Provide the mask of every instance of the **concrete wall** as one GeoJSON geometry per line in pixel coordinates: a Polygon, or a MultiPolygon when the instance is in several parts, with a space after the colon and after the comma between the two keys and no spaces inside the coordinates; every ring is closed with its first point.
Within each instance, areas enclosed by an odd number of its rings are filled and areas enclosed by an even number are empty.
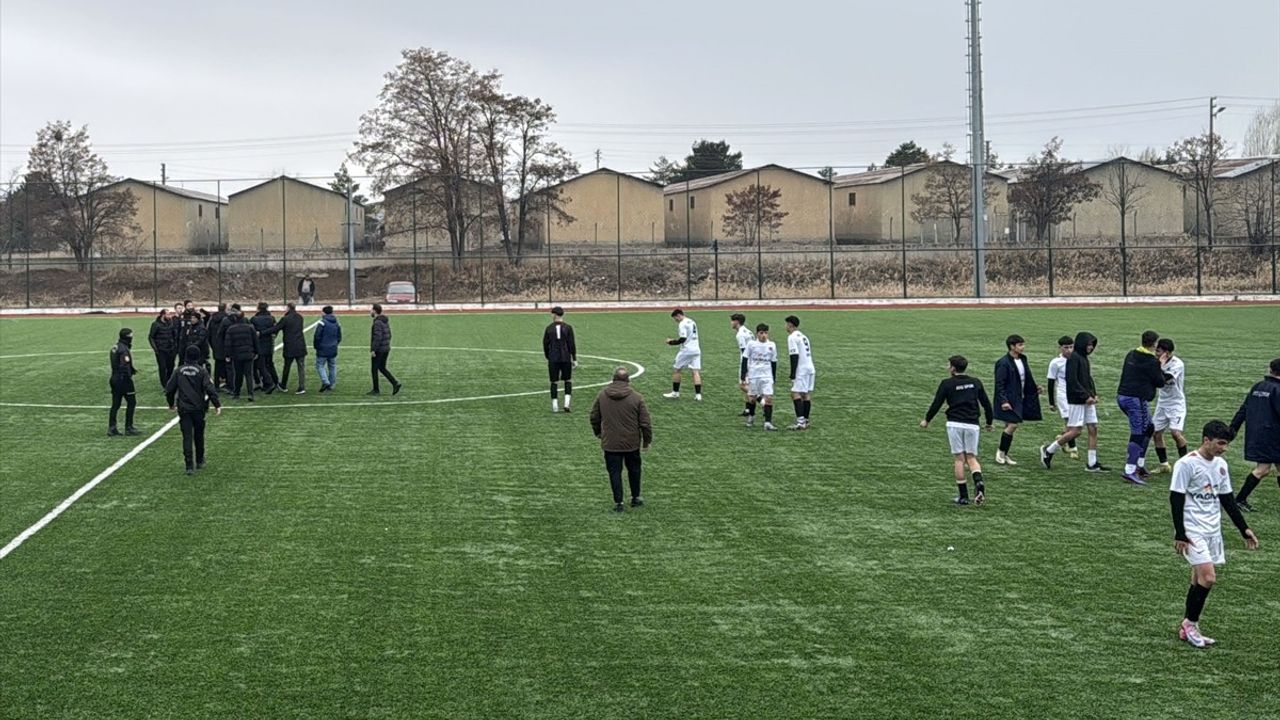
{"type": "MultiPolygon", "coordinates": [[[[346,198],[332,191],[291,179],[279,178],[230,196],[228,211],[230,221],[229,242],[231,251],[251,250],[306,249],[318,241],[320,248],[332,250],[344,248],[347,242],[346,229],[347,218],[346,198]]],[[[353,216],[358,240],[363,231],[364,215],[362,206],[353,205],[353,216]]]]}
{"type": "Polygon", "coordinates": [[[710,186],[684,191],[679,184],[669,186],[664,198],[664,225],[667,242],[683,243],[688,236],[694,245],[708,245],[713,239],[722,243],[742,242],[742,238],[727,238],[724,228],[724,215],[728,208],[726,195],[744,188],[754,188],[757,184],[781,190],[780,209],[787,214],[776,232],[763,231],[763,242],[829,242],[831,201],[829,185],[822,180],[779,168],[768,167],[710,186]]]}

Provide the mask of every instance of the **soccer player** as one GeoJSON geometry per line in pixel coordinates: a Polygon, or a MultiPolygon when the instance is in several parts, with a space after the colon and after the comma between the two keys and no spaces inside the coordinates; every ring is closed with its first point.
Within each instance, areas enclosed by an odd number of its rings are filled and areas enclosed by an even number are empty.
{"type": "MultiPolygon", "coordinates": [[[[741,368],[740,375],[746,372],[746,346],[754,336],[746,326],[746,319],[743,313],[735,313],[730,316],[731,328],[735,330],[741,368]]],[[[744,389],[744,408],[740,415],[744,417],[748,416],[751,405],[750,399],[744,389]]]]}
{"type": "Polygon", "coordinates": [[[1237,499],[1242,508],[1252,511],[1253,507],[1247,503],[1247,498],[1272,468],[1280,464],[1280,357],[1270,361],[1269,374],[1253,387],[1232,420],[1231,429],[1236,432],[1242,424],[1246,424],[1245,460],[1257,463],[1246,480],[1237,499]]]}
{"type": "Polygon", "coordinates": [[[1164,440],[1164,431],[1168,429],[1174,441],[1179,459],[1187,453],[1187,442],[1183,433],[1186,414],[1186,402],[1184,388],[1185,367],[1182,360],[1174,355],[1175,345],[1171,339],[1161,338],[1157,343],[1157,355],[1161,362],[1166,382],[1157,395],[1157,405],[1154,417],[1154,443],[1158,459],[1160,464],[1154,473],[1171,472],[1167,450],[1164,440]]]}
{"type": "Polygon", "coordinates": [[[812,358],[809,338],[799,331],[800,319],[792,314],[784,319],[786,329],[788,333],[788,351],[790,362],[791,395],[796,416],[795,424],[791,426],[791,430],[806,430],[810,427],[811,411],[811,395],[814,385],[816,371],[812,358]]]}
{"type": "Polygon", "coordinates": [[[1146,485],[1145,457],[1149,441],[1154,432],[1149,403],[1166,381],[1161,364],[1155,353],[1156,346],[1159,336],[1155,331],[1147,330],[1142,333],[1139,347],[1128,352],[1124,360],[1117,392],[1117,404],[1128,419],[1130,432],[1123,480],[1136,485],[1146,485]]]}
{"type": "Polygon", "coordinates": [[[204,436],[206,415],[210,402],[216,407],[215,414],[220,415],[222,410],[217,390],[208,372],[201,363],[202,356],[198,348],[188,347],[184,356],[184,362],[171,376],[165,387],[167,403],[171,410],[178,414],[183,438],[183,452],[187,476],[205,467],[205,441],[204,436]]]}
{"type": "Polygon", "coordinates": [[[562,380],[564,387],[564,412],[571,413],[572,379],[572,370],[577,366],[576,355],[576,343],[573,328],[563,321],[564,309],[558,305],[551,309],[552,321],[545,329],[543,341],[544,355],[547,361],[550,381],[551,409],[553,413],[559,412],[557,383],[562,380]]]}
{"type": "Polygon", "coordinates": [[[959,494],[954,501],[956,505],[969,505],[965,470],[967,466],[972,475],[974,484],[974,503],[980,505],[985,502],[985,491],[982,474],[982,469],[977,457],[979,440],[979,406],[985,415],[985,429],[990,432],[993,428],[993,409],[985,389],[980,381],[965,374],[968,362],[964,356],[956,355],[949,358],[950,376],[939,384],[933,401],[920,425],[927,428],[942,406],[946,402],[947,431],[954,462],[954,474],[959,494]]]}
{"type": "Polygon", "coordinates": [[[1050,469],[1054,454],[1069,441],[1078,437],[1087,426],[1088,442],[1086,472],[1105,472],[1110,469],[1097,461],[1097,416],[1096,407],[1098,400],[1096,388],[1092,375],[1089,357],[1097,347],[1097,338],[1090,333],[1082,331],[1076,335],[1072,351],[1066,366],[1066,376],[1068,409],[1067,430],[1048,445],[1040,447],[1040,460],[1046,469],[1050,469]]]}
{"type": "MultiPolygon", "coordinates": [[[[1073,350],[1073,339],[1069,336],[1061,336],[1058,341],[1060,354],[1052,359],[1049,364],[1047,376],[1047,392],[1051,410],[1057,410],[1064,422],[1064,431],[1067,429],[1065,423],[1068,417],[1069,408],[1066,398],[1066,378],[1065,371],[1067,359],[1073,350]]],[[[1079,455],[1074,438],[1069,440],[1067,446],[1068,456],[1072,459],[1078,459],[1079,455]]]]}
{"type": "Polygon", "coordinates": [[[682,309],[678,308],[672,311],[671,316],[678,326],[678,337],[666,339],[666,345],[679,346],[673,367],[672,382],[672,392],[662,394],[666,399],[679,399],[683,368],[692,370],[696,401],[702,401],[701,358],[700,345],[696,323],[685,315],[682,309]]]}
{"type": "Polygon", "coordinates": [[[995,386],[995,417],[1005,423],[996,457],[997,464],[1018,465],[1008,454],[1016,431],[1023,422],[1042,420],[1039,396],[1043,388],[1035,383],[1029,362],[1024,353],[1025,339],[1015,333],[1006,338],[1007,353],[998,360],[994,368],[995,386]]]}
{"type": "Polygon", "coordinates": [[[776,344],[768,338],[769,326],[760,322],[756,327],[756,335],[746,346],[746,357],[740,377],[741,385],[748,397],[747,404],[748,416],[746,422],[746,427],[753,427],[757,405],[763,403],[764,430],[775,432],[776,428],[772,422],[774,385],[778,358],[776,344]]]}
{"type": "Polygon", "coordinates": [[[1202,634],[1199,627],[1199,620],[1207,598],[1216,580],[1216,566],[1225,563],[1221,525],[1221,514],[1224,509],[1243,537],[1247,548],[1254,551],[1259,545],[1257,535],[1248,527],[1233,495],[1226,462],[1223,457],[1235,433],[1224,423],[1215,419],[1204,426],[1201,447],[1178,460],[1174,467],[1170,490],[1170,502],[1175,533],[1174,550],[1185,558],[1192,567],[1191,583],[1186,597],[1185,614],[1179,629],[1179,638],[1200,649],[1213,644],[1215,640],[1202,634]]]}

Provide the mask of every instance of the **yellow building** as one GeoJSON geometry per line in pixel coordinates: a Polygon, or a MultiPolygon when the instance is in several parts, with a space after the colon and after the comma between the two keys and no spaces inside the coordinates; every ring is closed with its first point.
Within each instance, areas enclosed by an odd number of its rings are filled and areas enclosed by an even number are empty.
{"type": "MultiPolygon", "coordinates": [[[[432,189],[434,181],[424,179],[389,188],[383,194],[383,236],[387,249],[404,250],[415,246],[421,251],[445,252],[450,250],[450,238],[441,193],[432,189]]],[[[462,193],[462,212],[467,228],[467,248],[472,250],[500,248],[501,239],[498,205],[501,200],[493,185],[467,180],[462,193]]]]}
{"type": "Polygon", "coordinates": [[[541,191],[558,193],[562,209],[569,217],[534,217],[539,238],[549,237],[553,244],[596,245],[636,244],[661,245],[665,234],[662,215],[663,189],[659,184],[606,168],[582,174],[541,191]],[[551,225],[549,235],[546,228],[549,220],[551,225]]]}
{"type": "Polygon", "coordinates": [[[1183,233],[1183,184],[1176,174],[1167,169],[1119,156],[1107,161],[1081,164],[1080,172],[1100,187],[1100,194],[1092,200],[1076,205],[1071,214],[1071,218],[1059,226],[1061,238],[1098,239],[1117,242],[1120,238],[1120,198],[1127,195],[1125,222],[1125,238],[1179,238],[1183,233]]]}
{"type": "MultiPolygon", "coordinates": [[[[709,245],[713,241],[733,243],[753,244],[754,225],[749,220],[735,227],[727,196],[745,191],[760,192],[769,189],[780,192],[775,201],[778,211],[785,214],[773,227],[761,226],[760,237],[765,242],[829,242],[831,235],[831,184],[824,179],[770,163],[756,168],[740,170],[668,185],[663,189],[665,242],[674,245],[709,245]]],[[[761,202],[761,207],[767,209],[771,203],[761,202]]],[[[749,200],[749,194],[738,196],[749,200]]]]}
{"type": "MultiPolygon", "coordinates": [[[[314,248],[325,250],[342,250],[347,244],[347,197],[333,190],[284,176],[280,176],[230,195],[227,210],[230,222],[229,246],[232,251],[271,251],[314,248]]],[[[362,235],[364,224],[364,207],[353,202],[351,222],[354,226],[357,242],[362,235]]]]}
{"type": "MultiPolygon", "coordinates": [[[[939,166],[958,169],[967,167],[951,161],[942,161],[932,164],[919,163],[901,167],[889,167],[858,173],[839,175],[834,178],[834,197],[833,218],[836,240],[841,241],[867,241],[878,242],[901,241],[905,238],[912,241],[951,242],[954,231],[953,219],[948,215],[915,219],[917,204],[913,198],[918,195],[924,196],[929,179],[939,166]]],[[[1002,235],[1008,217],[1007,180],[996,173],[988,172],[985,185],[986,218],[990,234],[993,238],[1002,235]]],[[[968,238],[969,220],[964,219],[960,238],[968,238]]],[[[965,181],[963,191],[967,197],[969,182],[965,181]]]]}
{"type": "MultiPolygon", "coordinates": [[[[1273,210],[1272,199],[1280,206],[1280,157],[1272,156],[1224,159],[1216,160],[1214,176],[1214,234],[1216,238],[1240,239],[1254,237],[1269,236],[1273,210]]],[[[1207,223],[1200,198],[1191,185],[1183,184],[1183,201],[1184,233],[1207,235],[1207,223]]]]}
{"type": "Polygon", "coordinates": [[[178,253],[206,253],[226,247],[228,234],[227,218],[223,214],[227,207],[227,200],[214,195],[168,185],[127,178],[102,188],[103,191],[126,191],[135,196],[136,202],[133,222],[140,230],[137,239],[137,246],[141,252],[178,253]]]}

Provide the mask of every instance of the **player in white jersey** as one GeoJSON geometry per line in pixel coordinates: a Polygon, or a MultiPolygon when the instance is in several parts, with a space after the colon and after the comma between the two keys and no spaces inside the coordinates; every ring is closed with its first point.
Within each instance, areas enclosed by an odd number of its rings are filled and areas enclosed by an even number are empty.
{"type": "Polygon", "coordinates": [[[692,371],[696,401],[702,401],[701,354],[698,332],[696,323],[685,315],[682,309],[678,308],[672,311],[671,316],[678,326],[677,338],[666,338],[666,345],[679,346],[673,367],[672,382],[672,392],[662,394],[666,399],[679,399],[680,389],[683,369],[687,368],[692,371]]]}
{"type": "Polygon", "coordinates": [[[1160,465],[1155,470],[1155,474],[1171,471],[1163,432],[1168,429],[1175,442],[1179,459],[1187,454],[1187,442],[1183,433],[1187,410],[1184,386],[1185,366],[1182,360],[1174,355],[1174,342],[1167,338],[1163,338],[1157,342],[1157,356],[1160,361],[1166,380],[1165,385],[1159,389],[1157,396],[1157,405],[1153,421],[1154,431],[1154,444],[1160,465]]]}
{"type": "Polygon", "coordinates": [[[1247,548],[1253,550],[1258,548],[1258,538],[1248,526],[1234,498],[1226,462],[1223,458],[1234,435],[1230,427],[1221,421],[1215,419],[1204,426],[1201,447],[1178,460],[1174,467],[1170,490],[1170,500],[1175,533],[1175,551],[1184,556],[1192,568],[1191,584],[1186,597],[1185,614],[1179,629],[1179,638],[1199,648],[1214,644],[1214,640],[1203,635],[1199,628],[1199,619],[1210,591],[1216,581],[1216,566],[1226,563],[1220,524],[1223,509],[1243,536],[1247,548]]]}
{"type": "Polygon", "coordinates": [[[790,378],[792,382],[791,392],[797,421],[790,427],[794,430],[807,430],[810,424],[811,410],[811,394],[814,386],[815,372],[809,339],[799,331],[800,319],[796,316],[792,315],[785,318],[785,326],[788,333],[788,353],[790,361],[790,378]]]}
{"type": "MultiPolygon", "coordinates": [[[[746,320],[745,315],[741,313],[735,313],[730,316],[731,327],[736,333],[736,338],[739,355],[739,361],[741,366],[740,373],[745,372],[746,354],[746,346],[754,337],[750,330],[745,326],[746,320]]],[[[739,416],[748,417],[751,403],[744,389],[744,408],[739,416]]]]}
{"type": "Polygon", "coordinates": [[[773,431],[777,429],[772,422],[774,385],[778,357],[776,344],[768,338],[768,324],[761,323],[756,326],[756,337],[748,342],[745,350],[746,356],[740,376],[741,386],[748,395],[748,417],[746,421],[747,427],[753,427],[757,404],[763,404],[764,430],[773,431]]]}
{"type": "MultiPolygon", "coordinates": [[[[1069,417],[1070,412],[1066,394],[1066,363],[1073,350],[1074,342],[1072,337],[1063,335],[1058,342],[1060,354],[1051,360],[1048,367],[1047,380],[1050,409],[1055,410],[1059,413],[1064,422],[1064,432],[1067,428],[1065,424],[1069,417]]],[[[1079,454],[1074,437],[1069,439],[1066,446],[1068,456],[1072,459],[1079,459],[1079,454]]]]}

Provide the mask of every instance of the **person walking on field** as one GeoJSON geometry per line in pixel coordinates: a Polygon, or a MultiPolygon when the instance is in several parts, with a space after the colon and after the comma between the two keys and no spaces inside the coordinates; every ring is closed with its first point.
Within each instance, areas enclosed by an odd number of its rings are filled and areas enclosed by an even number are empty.
{"type": "Polygon", "coordinates": [[[313,345],[316,352],[315,366],[321,382],[320,393],[330,392],[336,384],[337,374],[337,358],[339,345],[341,341],[341,328],[331,306],[324,306],[323,315],[314,332],[313,339],[313,345]]]}
{"type": "Polygon", "coordinates": [[[632,507],[644,506],[641,490],[642,450],[647,450],[652,442],[652,427],[650,415],[642,395],[631,388],[629,372],[625,367],[617,367],[614,372],[611,383],[598,394],[591,409],[589,419],[594,435],[600,439],[614,503],[613,512],[624,513],[622,482],[622,472],[624,465],[627,471],[632,507]]]}
{"type": "Polygon", "coordinates": [[[563,321],[564,309],[558,305],[551,309],[552,322],[545,328],[543,342],[544,356],[547,361],[550,381],[551,411],[556,414],[560,409],[558,402],[558,382],[562,380],[564,385],[564,412],[571,412],[572,382],[572,372],[576,365],[576,343],[573,327],[563,321]]]}
{"type": "Polygon", "coordinates": [[[209,403],[215,406],[217,415],[221,415],[222,410],[217,391],[207,370],[202,365],[199,350],[189,346],[184,357],[185,361],[172,375],[165,388],[167,403],[171,410],[178,414],[183,438],[183,453],[187,475],[193,475],[196,470],[203,469],[205,465],[205,421],[209,403]]]}
{"type": "Polygon", "coordinates": [[[1014,434],[1022,423],[1042,420],[1039,396],[1043,389],[1036,383],[1028,361],[1024,353],[1025,340],[1015,333],[1006,339],[1007,354],[995,364],[994,403],[995,418],[1005,423],[995,458],[998,464],[1018,465],[1009,455],[1014,434]]]}
{"type": "Polygon", "coordinates": [[[1253,470],[1248,474],[1237,498],[1240,508],[1253,512],[1253,506],[1248,503],[1248,497],[1274,467],[1280,466],[1280,358],[1274,358],[1269,365],[1269,375],[1253,386],[1231,422],[1230,428],[1234,434],[1243,425],[1246,431],[1244,456],[1247,461],[1255,463],[1253,470]]]}
{"type": "Polygon", "coordinates": [[[392,385],[392,395],[398,394],[402,388],[402,384],[387,370],[387,361],[391,348],[392,333],[389,324],[389,318],[383,314],[383,307],[375,302],[372,306],[371,313],[372,318],[370,354],[371,360],[372,389],[367,395],[380,395],[379,378],[380,372],[392,385]]]}
{"type": "Polygon", "coordinates": [[[287,390],[291,366],[296,364],[298,373],[298,384],[295,395],[305,395],[305,367],[303,361],[308,352],[305,337],[304,321],[294,302],[289,302],[284,316],[268,331],[273,335],[280,332],[282,336],[284,367],[279,386],[282,392],[287,390]]]}
{"type": "Polygon", "coordinates": [[[134,366],[132,348],[133,334],[131,329],[125,327],[119,331],[117,344],[113,346],[110,352],[110,361],[111,375],[109,383],[112,394],[112,402],[109,413],[109,423],[108,436],[121,436],[117,426],[118,411],[123,401],[126,405],[126,435],[140,435],[134,424],[134,418],[137,402],[133,377],[137,372],[134,366]]]}

